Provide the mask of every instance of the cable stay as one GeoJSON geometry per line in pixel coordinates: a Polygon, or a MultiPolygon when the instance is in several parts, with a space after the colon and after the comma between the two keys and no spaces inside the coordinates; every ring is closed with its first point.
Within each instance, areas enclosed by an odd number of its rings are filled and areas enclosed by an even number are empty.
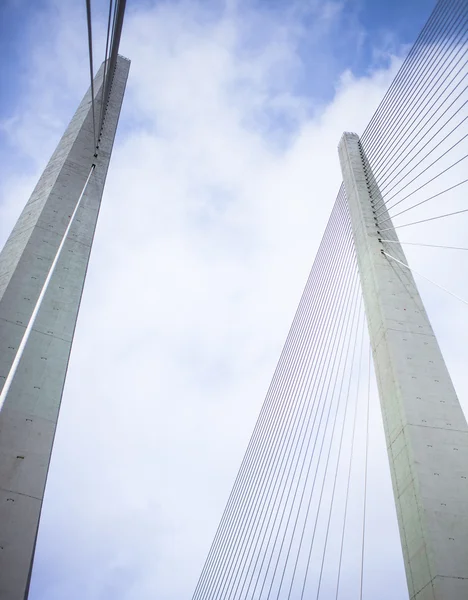
{"type": "Polygon", "coordinates": [[[403,242],[399,240],[378,239],[379,241],[387,243],[397,243],[403,245],[410,245],[428,247],[444,249],[459,250],[468,250],[468,247],[463,247],[443,245],[428,244],[424,243],[407,242],[403,242]]]}
{"type": "MultiPolygon", "coordinates": [[[[433,199],[442,195],[467,183],[468,182],[468,178],[450,187],[445,189],[442,191],[405,209],[378,222],[382,224],[395,218],[415,208],[424,204],[433,199]]],[[[377,219],[379,216],[377,213],[377,219]]]]}
{"type": "Polygon", "coordinates": [[[108,75],[108,58],[109,44],[111,37],[111,24],[112,16],[113,0],[110,0],[109,3],[108,20],[107,29],[105,50],[104,59],[104,69],[102,86],[101,99],[101,105],[99,123],[98,132],[99,130],[98,142],[98,146],[101,138],[104,119],[105,112],[104,95],[104,91],[106,88],[106,82],[108,75]]]}
{"type": "Polygon", "coordinates": [[[388,258],[398,263],[406,268],[412,272],[425,279],[431,283],[444,291],[458,300],[468,305],[468,301],[462,298],[436,282],[411,267],[395,257],[387,253],[385,250],[380,251],[388,258]]]}
{"type": "Polygon", "coordinates": [[[96,149],[97,145],[95,114],[95,105],[94,82],[93,53],[92,32],[91,9],[91,4],[90,0],[86,0],[87,25],[88,37],[89,60],[90,74],[91,98],[92,107],[93,125],[94,146],[96,149]]]}
{"type": "Polygon", "coordinates": [[[95,104],[95,79],[94,74],[92,21],[91,0],[86,0],[86,6],[88,41],[89,67],[90,75],[90,88],[93,118],[93,125],[94,145],[96,152],[99,147],[104,122],[117,61],[126,4],[126,0],[109,0],[109,7],[107,21],[107,29],[102,78],[100,97],[101,105],[97,115],[95,104]]]}
{"type": "Polygon", "coordinates": [[[400,225],[396,225],[390,228],[380,229],[380,233],[388,231],[393,231],[394,229],[406,227],[427,222],[449,217],[454,216],[468,212],[468,209],[464,209],[458,211],[447,213],[433,217],[428,218],[413,222],[400,225]]]}

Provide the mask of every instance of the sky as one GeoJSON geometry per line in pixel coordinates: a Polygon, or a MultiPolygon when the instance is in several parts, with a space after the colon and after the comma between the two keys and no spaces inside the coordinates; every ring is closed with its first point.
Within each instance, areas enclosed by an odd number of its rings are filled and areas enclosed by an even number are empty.
{"type": "MultiPolygon", "coordinates": [[[[243,0],[158,2],[129,0],[120,52],[133,61],[98,224],[70,364],[43,509],[30,596],[31,600],[150,600],[181,600],[191,596],[254,425],[341,181],[337,148],[343,130],[362,132],[435,3],[427,0],[412,2],[243,0]]],[[[0,189],[0,244],[5,240],[88,85],[89,78],[84,4],[65,0],[5,0],[0,9],[0,44],[7,83],[0,88],[0,155],[4,169],[0,189]]],[[[373,524],[390,523],[383,546],[379,534],[369,540],[370,569],[363,597],[396,600],[407,598],[378,405],[374,406],[375,437],[371,451],[370,519],[373,524]]],[[[460,353],[463,313],[444,297],[421,286],[458,389],[467,384],[460,353]]],[[[105,5],[93,2],[96,69],[104,52],[105,5]]],[[[443,278],[448,266],[414,252],[416,264],[443,278]]]]}

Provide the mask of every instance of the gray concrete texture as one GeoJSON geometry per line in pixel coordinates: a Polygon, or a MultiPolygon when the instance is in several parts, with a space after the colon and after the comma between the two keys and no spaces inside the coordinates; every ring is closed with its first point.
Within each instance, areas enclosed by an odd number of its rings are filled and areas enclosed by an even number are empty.
{"type": "MultiPolygon", "coordinates": [[[[345,133],[340,141],[339,154],[346,192],[349,204],[383,417],[387,447],[410,598],[416,600],[468,600],[468,427],[449,374],[411,272],[383,254],[373,207],[382,201],[377,191],[368,192],[375,182],[356,133],[345,133]]],[[[407,264],[401,245],[392,243],[390,254],[407,264]]],[[[398,240],[393,229],[384,234],[398,240]]],[[[390,221],[385,221],[385,228],[393,227],[390,221]]],[[[382,220],[388,217],[386,210],[381,216],[382,220]]]]}
{"type": "MultiPolygon", "coordinates": [[[[104,186],[131,61],[119,56],[103,125],[97,159],[95,155],[91,95],[88,90],[64,134],[0,254],[0,391],[3,386],[49,270],[93,163],[96,165],[70,231],[0,415],[0,599],[5,600],[22,600],[27,596],[37,533],[47,475],[73,336],[104,186]]],[[[94,81],[96,124],[100,113],[104,65],[102,65],[94,81]]]]}

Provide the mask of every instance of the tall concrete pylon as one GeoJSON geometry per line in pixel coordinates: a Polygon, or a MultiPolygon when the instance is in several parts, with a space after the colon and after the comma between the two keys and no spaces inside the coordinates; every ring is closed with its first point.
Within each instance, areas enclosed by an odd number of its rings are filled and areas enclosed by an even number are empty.
{"type": "MultiPolygon", "coordinates": [[[[110,72],[107,79],[111,84],[100,137],[99,147],[96,154],[93,126],[93,107],[90,90],[86,93],[0,254],[0,394],[4,387],[0,420],[0,600],[22,600],[27,597],[43,496],[75,327],[105,181],[131,61],[118,55],[113,76],[110,72]]],[[[94,106],[96,123],[100,117],[104,63],[94,79],[94,106]]]]}
{"type": "MultiPolygon", "coordinates": [[[[381,203],[370,168],[357,135],[345,132],[339,144],[339,155],[350,212],[382,412],[393,487],[409,592],[411,600],[468,600],[468,426],[429,320],[410,270],[385,256],[373,207],[381,203]]],[[[405,264],[406,258],[399,243],[392,243],[390,254],[405,264]]],[[[392,239],[399,240],[386,212],[379,212],[392,239]]]]}

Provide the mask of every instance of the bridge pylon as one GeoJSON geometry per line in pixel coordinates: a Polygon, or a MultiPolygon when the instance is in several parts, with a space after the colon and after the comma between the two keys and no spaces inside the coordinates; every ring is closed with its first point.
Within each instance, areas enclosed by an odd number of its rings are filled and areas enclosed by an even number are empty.
{"type": "Polygon", "coordinates": [[[101,112],[104,83],[104,62],[94,79],[94,84],[85,95],[42,175],[0,254],[0,600],[22,600],[28,597],[36,541],[46,482],[74,333],[104,187],[130,66],[130,60],[117,56],[113,70],[108,73],[109,89],[106,104],[101,112]],[[93,112],[104,114],[98,147],[95,146],[93,112]]]}
{"type": "Polygon", "coordinates": [[[344,133],[339,145],[339,154],[350,214],[380,399],[394,494],[409,591],[411,600],[468,600],[468,426],[436,338],[413,277],[395,231],[388,216],[383,203],[358,136],[353,133],[344,133]],[[379,222],[385,221],[385,238],[394,240],[388,252],[379,230],[379,222]]]}

